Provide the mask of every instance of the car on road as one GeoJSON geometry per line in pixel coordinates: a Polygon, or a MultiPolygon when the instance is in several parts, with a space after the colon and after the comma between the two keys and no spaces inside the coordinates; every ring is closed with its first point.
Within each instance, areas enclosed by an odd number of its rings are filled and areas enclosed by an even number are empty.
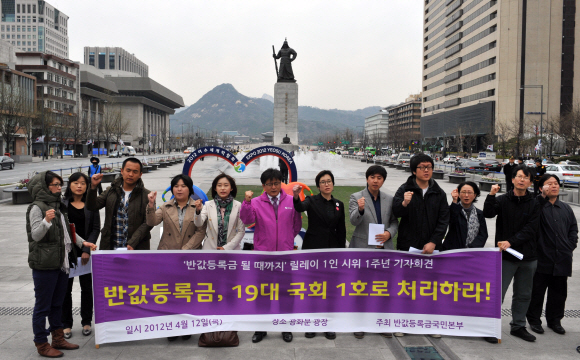
{"type": "Polygon", "coordinates": [[[400,164],[402,164],[409,163],[411,158],[412,157],[410,153],[406,152],[400,152],[397,158],[397,162],[400,164]]]}
{"type": "Polygon", "coordinates": [[[560,178],[561,182],[565,181],[569,181],[580,182],[580,166],[576,165],[567,165],[555,164],[551,164],[546,166],[546,174],[552,174],[556,175],[560,178]]]}
{"type": "Polygon", "coordinates": [[[13,169],[15,165],[15,163],[14,159],[8,156],[0,156],[0,165],[2,169],[13,169]]]}
{"type": "Polygon", "coordinates": [[[444,164],[451,163],[449,164],[454,163],[457,161],[457,157],[454,155],[447,155],[443,160],[444,164]]]}
{"type": "Polygon", "coordinates": [[[578,162],[570,160],[564,160],[566,161],[561,161],[557,164],[564,165],[579,165],[578,162]]]}
{"type": "Polygon", "coordinates": [[[485,164],[482,162],[477,160],[463,159],[459,159],[455,164],[455,168],[457,169],[462,168],[460,169],[471,170],[485,170],[485,164]]]}
{"type": "Polygon", "coordinates": [[[489,159],[485,160],[482,160],[482,161],[485,165],[485,170],[499,172],[501,172],[502,166],[497,160],[489,159]]]}
{"type": "Polygon", "coordinates": [[[534,167],[536,166],[535,161],[536,160],[526,160],[524,161],[524,165],[525,165],[529,167],[534,167]]]}
{"type": "Polygon", "coordinates": [[[112,158],[117,158],[121,157],[121,153],[120,155],[119,151],[115,150],[116,151],[111,151],[109,152],[109,156],[107,157],[112,158]]]}

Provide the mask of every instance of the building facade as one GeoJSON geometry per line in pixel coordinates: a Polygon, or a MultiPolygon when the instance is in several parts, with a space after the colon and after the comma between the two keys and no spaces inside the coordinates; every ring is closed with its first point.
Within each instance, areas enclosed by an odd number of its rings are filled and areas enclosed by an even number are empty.
{"type": "Polygon", "coordinates": [[[378,113],[365,118],[364,133],[364,145],[373,147],[377,148],[381,148],[387,144],[387,138],[389,130],[389,113],[387,108],[383,108],[378,113]]]}
{"type": "Polygon", "coordinates": [[[420,147],[421,143],[421,131],[420,127],[421,121],[421,111],[422,101],[421,94],[411,95],[403,102],[388,109],[388,124],[389,129],[388,140],[388,144],[394,149],[400,149],[409,150],[420,147]]]}
{"type": "Polygon", "coordinates": [[[22,52],[40,52],[57,56],[63,59],[69,59],[68,23],[69,17],[47,2],[38,0],[1,0],[0,38],[10,43],[22,52]]]}
{"type": "Polygon", "coordinates": [[[544,0],[425,0],[424,12],[423,91],[423,105],[421,125],[421,133],[426,142],[443,143],[443,138],[472,137],[476,142],[475,150],[481,150],[509,129],[530,133],[540,128],[541,119],[556,118],[568,111],[575,99],[580,99],[578,88],[579,76],[574,77],[574,69],[579,70],[579,61],[573,58],[578,46],[573,40],[580,35],[576,25],[580,12],[575,11],[575,0],[544,0]]]}
{"type": "Polygon", "coordinates": [[[95,67],[101,70],[119,70],[134,73],[144,77],[148,77],[148,66],[134,55],[119,47],[84,47],[84,63],[95,67]]]}

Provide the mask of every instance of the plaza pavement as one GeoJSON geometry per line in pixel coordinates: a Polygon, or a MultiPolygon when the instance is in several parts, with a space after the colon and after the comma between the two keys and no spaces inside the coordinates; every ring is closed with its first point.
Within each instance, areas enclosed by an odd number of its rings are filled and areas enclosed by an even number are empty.
{"type": "MultiPolygon", "coordinates": [[[[404,346],[434,346],[444,359],[578,359],[580,355],[575,351],[580,342],[580,282],[576,274],[569,279],[569,292],[567,304],[567,315],[561,323],[568,332],[564,336],[556,334],[546,327],[545,335],[537,335],[538,340],[532,344],[509,335],[509,317],[502,317],[502,344],[492,345],[479,338],[445,336],[439,340],[426,336],[410,335],[400,338],[385,339],[377,334],[367,334],[363,340],[356,340],[351,333],[338,333],[336,340],[327,340],[320,334],[312,339],[306,339],[303,333],[294,333],[294,341],[285,344],[280,334],[271,332],[262,342],[255,344],[251,343],[252,332],[240,332],[240,346],[236,348],[206,349],[197,347],[198,334],[186,341],[178,340],[169,344],[166,338],[102,345],[96,350],[93,336],[85,337],[81,335],[80,316],[75,314],[75,325],[71,342],[81,345],[79,350],[65,352],[65,359],[131,359],[135,358],[156,359],[253,359],[350,359],[409,359],[404,350],[404,346]]],[[[31,271],[26,263],[28,251],[25,228],[25,213],[28,205],[14,205],[5,201],[0,204],[0,313],[0,360],[40,359],[32,342],[31,311],[34,304],[34,295],[31,271]],[[15,312],[17,307],[20,314],[6,315],[15,312]]],[[[332,163],[329,167],[337,174],[336,185],[365,185],[364,173],[368,165],[357,160],[343,159],[341,163],[332,163]]],[[[222,170],[235,176],[235,171],[224,161],[207,158],[195,165],[192,175],[195,184],[207,192],[214,177],[222,170]]],[[[181,172],[181,164],[142,175],[147,188],[158,191],[158,203],[161,203],[161,194],[169,184],[171,176],[181,172]]],[[[388,175],[383,190],[392,195],[407,178],[409,173],[387,167],[388,175]]],[[[314,177],[318,169],[311,168],[301,171],[299,166],[299,181],[314,185],[314,177]]],[[[236,176],[238,184],[259,184],[259,177],[236,176]]],[[[492,247],[495,230],[495,219],[488,219],[489,238],[486,246],[492,247]]],[[[80,306],[80,289],[76,280],[73,291],[73,306],[80,306]]],[[[450,194],[454,186],[445,179],[437,181],[446,193],[450,194]]],[[[156,248],[159,240],[159,227],[152,230],[151,248],[156,248]]],[[[248,174],[259,173],[259,164],[248,165],[248,174]]],[[[509,309],[511,298],[511,288],[507,295],[503,309],[509,309]]],[[[483,192],[477,206],[481,208],[487,192],[483,192]]],[[[574,265],[574,273],[578,271],[580,264],[577,260],[574,265]]],[[[580,207],[573,207],[576,216],[580,215],[580,207]]]]}

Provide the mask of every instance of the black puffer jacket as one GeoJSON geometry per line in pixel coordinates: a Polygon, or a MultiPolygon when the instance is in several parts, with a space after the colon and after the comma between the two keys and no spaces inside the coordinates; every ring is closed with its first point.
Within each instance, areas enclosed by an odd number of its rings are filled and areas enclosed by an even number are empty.
{"type": "MultiPolygon", "coordinates": [[[[513,249],[523,254],[523,261],[532,261],[537,259],[537,239],[539,235],[540,211],[540,205],[533,195],[526,190],[526,195],[522,196],[516,196],[512,190],[502,196],[487,195],[484,205],[483,213],[486,218],[492,218],[497,216],[496,223],[495,246],[500,241],[508,241],[513,249]]],[[[502,256],[504,260],[515,261],[520,261],[515,257],[508,253],[504,252],[502,256]]]]}
{"type": "Polygon", "coordinates": [[[442,249],[442,241],[446,233],[449,222],[449,207],[446,194],[432,178],[429,182],[429,188],[423,197],[422,190],[416,183],[414,174],[408,178],[407,182],[400,186],[394,197],[393,204],[393,212],[396,217],[401,218],[398,231],[397,246],[398,250],[408,251],[410,246],[420,249],[429,242],[435,243],[437,251],[442,249]],[[404,193],[411,190],[414,193],[411,201],[405,208],[402,204],[404,199],[404,193]]]}

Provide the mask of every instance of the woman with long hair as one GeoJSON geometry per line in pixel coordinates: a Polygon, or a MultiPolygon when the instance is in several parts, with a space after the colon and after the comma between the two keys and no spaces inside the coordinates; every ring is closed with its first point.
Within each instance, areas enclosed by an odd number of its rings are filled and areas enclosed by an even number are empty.
{"type": "MultiPolygon", "coordinates": [[[[98,211],[89,211],[85,206],[88,186],[90,186],[90,179],[85,173],[78,172],[73,174],[69,178],[69,183],[64,195],[63,203],[67,210],[69,222],[75,225],[76,233],[80,235],[91,243],[96,244],[100,230],[100,216],[98,211]]],[[[83,327],[82,334],[87,337],[92,333],[91,324],[92,324],[93,308],[92,277],[91,272],[78,277],[81,289],[81,307],[80,305],[81,324],[83,327]]],[[[64,328],[64,335],[67,340],[72,336],[73,319],[72,308],[72,292],[74,277],[68,279],[68,286],[63,305],[62,317],[62,321],[64,328]]],[[[90,259],[90,251],[88,247],[83,247],[81,256],[80,257],[82,265],[86,265],[90,259]]]]}

